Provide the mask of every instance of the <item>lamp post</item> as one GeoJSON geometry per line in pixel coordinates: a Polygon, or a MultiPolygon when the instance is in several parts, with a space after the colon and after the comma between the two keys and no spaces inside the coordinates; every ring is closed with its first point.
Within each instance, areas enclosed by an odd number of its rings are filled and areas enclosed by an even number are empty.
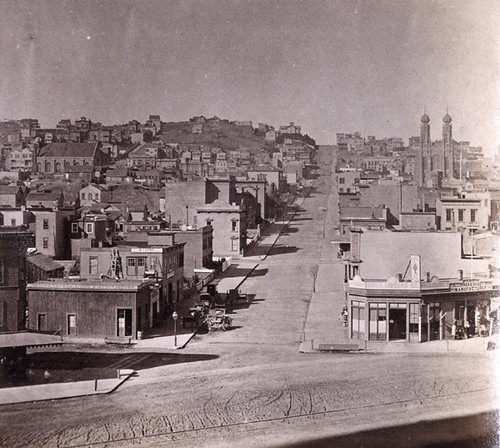
{"type": "Polygon", "coordinates": [[[177,346],[177,336],[176,327],[176,323],[178,316],[178,314],[175,310],[172,315],[172,316],[174,323],[174,346],[177,346]]]}

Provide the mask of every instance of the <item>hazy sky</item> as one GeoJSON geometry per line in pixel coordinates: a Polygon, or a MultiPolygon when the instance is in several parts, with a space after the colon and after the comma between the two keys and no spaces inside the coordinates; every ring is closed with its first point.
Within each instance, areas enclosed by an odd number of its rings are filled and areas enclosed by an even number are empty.
{"type": "Polygon", "coordinates": [[[200,115],[267,123],[277,126],[293,121],[320,143],[335,143],[335,133],[360,131],[365,135],[410,137],[419,134],[420,118],[426,106],[431,120],[432,139],[440,139],[442,118],[448,108],[453,120],[454,137],[491,150],[500,144],[500,47],[499,42],[500,2],[467,0],[439,1],[414,0],[236,1],[201,0],[125,1],[0,0],[0,119],[30,117],[39,118],[43,126],[53,126],[62,118],[86,117],[107,124],[123,123],[135,118],[143,123],[150,113],[160,114],[163,121],[179,121],[200,115]]]}

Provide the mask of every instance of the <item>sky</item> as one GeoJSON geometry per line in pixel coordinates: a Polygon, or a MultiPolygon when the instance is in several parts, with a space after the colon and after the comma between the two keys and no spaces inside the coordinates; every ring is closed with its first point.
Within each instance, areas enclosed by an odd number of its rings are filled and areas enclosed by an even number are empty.
{"type": "Polygon", "coordinates": [[[123,123],[133,119],[144,122],[150,114],[160,114],[163,121],[184,121],[199,115],[267,123],[276,127],[293,121],[320,144],[335,144],[336,133],[360,131],[364,135],[408,137],[419,134],[420,119],[425,109],[431,120],[431,137],[441,139],[442,118],[448,110],[453,119],[453,137],[492,151],[500,146],[500,26],[500,2],[467,0],[440,1],[416,0],[270,0],[194,0],[128,1],[0,0],[0,119],[38,118],[42,126],[52,127],[62,118],[76,119],[83,116],[107,125],[123,123]]]}

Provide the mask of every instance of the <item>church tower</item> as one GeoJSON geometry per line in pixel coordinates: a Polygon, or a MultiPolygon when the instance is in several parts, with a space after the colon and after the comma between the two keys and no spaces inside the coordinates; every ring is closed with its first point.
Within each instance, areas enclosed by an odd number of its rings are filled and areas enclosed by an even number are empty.
{"type": "Polygon", "coordinates": [[[418,186],[425,186],[431,182],[432,182],[431,173],[431,155],[430,124],[430,119],[425,112],[421,118],[420,135],[420,147],[417,156],[417,165],[416,170],[418,186]]]}
{"type": "Polygon", "coordinates": [[[442,138],[444,154],[444,175],[447,180],[453,179],[454,175],[454,171],[453,160],[454,162],[453,153],[452,126],[452,119],[448,113],[443,117],[442,138]]]}

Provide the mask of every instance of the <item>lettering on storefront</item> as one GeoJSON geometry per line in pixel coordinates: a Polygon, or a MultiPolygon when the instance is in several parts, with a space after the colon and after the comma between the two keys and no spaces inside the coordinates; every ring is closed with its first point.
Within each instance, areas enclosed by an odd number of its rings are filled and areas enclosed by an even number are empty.
{"type": "Polygon", "coordinates": [[[465,280],[462,282],[450,283],[450,292],[464,292],[479,291],[488,290],[492,289],[492,282],[481,281],[477,280],[465,280]]]}

